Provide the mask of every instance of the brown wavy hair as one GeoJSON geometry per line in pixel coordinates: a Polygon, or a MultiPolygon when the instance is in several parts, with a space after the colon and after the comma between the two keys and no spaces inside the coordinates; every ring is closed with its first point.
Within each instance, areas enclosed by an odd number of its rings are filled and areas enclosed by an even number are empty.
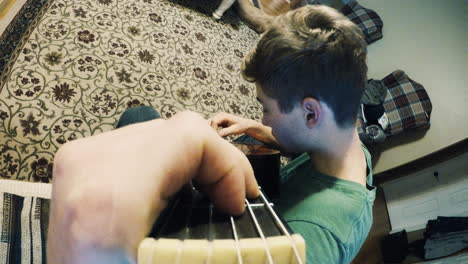
{"type": "Polygon", "coordinates": [[[326,103],[333,110],[336,123],[340,127],[348,127],[355,124],[360,102],[366,82],[367,68],[366,60],[367,52],[367,45],[361,31],[354,23],[334,9],[326,6],[305,6],[274,18],[255,48],[246,58],[242,66],[242,74],[246,80],[258,83],[265,94],[277,100],[281,111],[287,113],[291,111],[298,102],[307,97],[312,97],[326,103]]]}

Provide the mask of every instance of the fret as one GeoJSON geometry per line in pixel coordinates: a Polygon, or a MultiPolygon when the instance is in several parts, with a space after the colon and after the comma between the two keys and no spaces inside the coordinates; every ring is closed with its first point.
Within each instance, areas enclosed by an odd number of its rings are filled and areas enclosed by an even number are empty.
{"type": "MultiPolygon", "coordinates": [[[[252,203],[254,204],[251,203],[250,205],[252,208],[261,207],[263,208],[264,206],[265,208],[265,204],[263,203],[252,203]]],[[[273,203],[268,203],[271,205],[273,205],[273,203]]]]}
{"type": "Polygon", "coordinates": [[[184,243],[182,241],[178,241],[180,242],[178,243],[176,249],[177,247],[177,252],[176,257],[175,264],[180,264],[182,255],[182,251],[184,243]]]}

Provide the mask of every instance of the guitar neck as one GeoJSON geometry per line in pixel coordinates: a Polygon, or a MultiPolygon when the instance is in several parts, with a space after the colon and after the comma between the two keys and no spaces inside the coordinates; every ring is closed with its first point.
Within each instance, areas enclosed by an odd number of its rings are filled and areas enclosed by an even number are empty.
{"type": "Polygon", "coordinates": [[[171,200],[169,205],[160,216],[148,238],[140,244],[138,258],[139,264],[154,263],[178,263],[182,264],[189,263],[240,263],[244,264],[253,263],[305,263],[305,243],[302,237],[296,234],[291,235],[291,231],[279,215],[274,211],[274,204],[270,202],[260,189],[261,196],[256,199],[246,201],[246,211],[242,216],[234,217],[223,214],[217,211],[206,196],[191,187],[187,187],[171,200]]]}

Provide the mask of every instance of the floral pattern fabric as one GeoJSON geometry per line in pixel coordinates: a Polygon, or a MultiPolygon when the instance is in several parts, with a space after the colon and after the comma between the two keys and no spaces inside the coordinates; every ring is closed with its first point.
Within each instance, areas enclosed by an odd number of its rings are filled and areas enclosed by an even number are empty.
{"type": "Polygon", "coordinates": [[[61,0],[50,0],[31,26],[3,71],[0,80],[0,177],[4,178],[30,181],[51,182],[53,157],[58,148],[64,143],[113,129],[121,113],[127,108],[142,105],[150,105],[156,108],[165,119],[182,110],[192,110],[208,117],[218,112],[223,111],[258,120],[261,116],[261,107],[255,99],[254,85],[242,80],[239,69],[243,58],[256,44],[258,35],[238,20],[234,14],[228,11],[219,23],[210,17],[218,2],[179,0],[91,0],[83,1],[61,0]]]}

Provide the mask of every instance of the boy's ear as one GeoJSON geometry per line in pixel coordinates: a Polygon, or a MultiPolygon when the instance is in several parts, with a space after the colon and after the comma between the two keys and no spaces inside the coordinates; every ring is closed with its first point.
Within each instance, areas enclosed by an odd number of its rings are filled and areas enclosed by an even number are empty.
{"type": "Polygon", "coordinates": [[[307,97],[303,99],[302,103],[302,107],[304,115],[304,119],[308,128],[312,128],[313,127],[320,121],[321,115],[321,107],[320,102],[316,99],[311,97],[307,97]]]}

